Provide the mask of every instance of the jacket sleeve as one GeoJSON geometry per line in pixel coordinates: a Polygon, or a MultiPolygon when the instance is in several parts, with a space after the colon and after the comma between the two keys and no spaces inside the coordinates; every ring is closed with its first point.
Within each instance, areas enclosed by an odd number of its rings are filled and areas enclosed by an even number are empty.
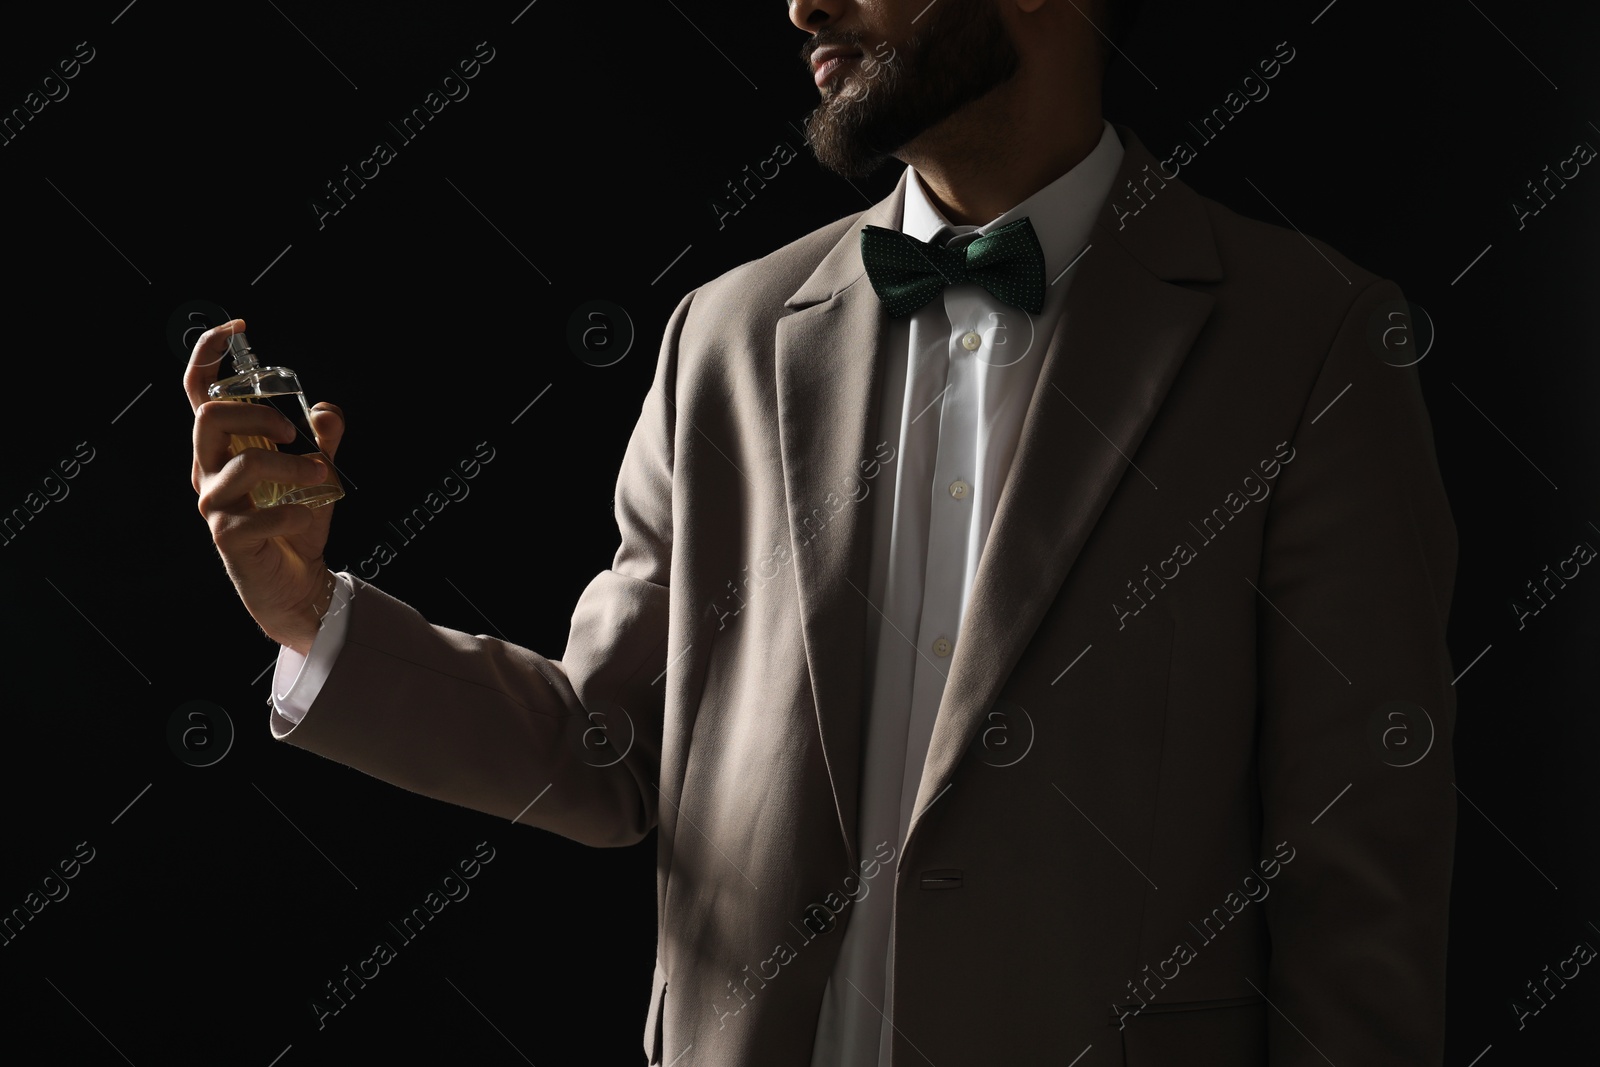
{"type": "Polygon", "coordinates": [[[1398,286],[1380,278],[1357,294],[1326,356],[1304,409],[1269,512],[1256,593],[1259,679],[1259,762],[1264,854],[1286,842],[1278,890],[1264,902],[1272,944],[1268,975],[1269,1061],[1274,1067],[1321,1067],[1329,1061],[1376,1067],[1442,1064],[1447,923],[1456,818],[1452,748],[1455,700],[1445,634],[1457,557],[1456,533],[1440,477],[1415,367],[1390,366],[1368,338],[1402,297],[1398,286]]]}
{"type": "Polygon", "coordinates": [[[610,567],[596,575],[579,597],[563,657],[557,661],[505,641],[432,625],[410,606],[357,577],[348,633],[332,669],[300,724],[274,716],[273,736],[406,789],[601,847],[637,843],[656,824],[673,528],[672,498],[677,346],[694,292],[684,296],[668,322],[654,378],[623,457],[613,505],[622,540],[610,567]]]}

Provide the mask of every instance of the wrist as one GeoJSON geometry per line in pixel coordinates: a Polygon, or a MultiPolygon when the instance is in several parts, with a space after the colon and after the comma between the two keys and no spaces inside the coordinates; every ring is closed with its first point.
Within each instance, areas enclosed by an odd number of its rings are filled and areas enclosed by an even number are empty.
{"type": "Polygon", "coordinates": [[[323,567],[319,586],[309,603],[294,613],[293,619],[282,632],[268,632],[267,636],[279,644],[307,657],[325,618],[330,610],[336,594],[337,579],[333,572],[323,567]]]}
{"type": "Polygon", "coordinates": [[[313,602],[312,609],[318,629],[330,610],[335,596],[337,580],[335,574],[324,566],[323,571],[323,583],[313,602]]]}

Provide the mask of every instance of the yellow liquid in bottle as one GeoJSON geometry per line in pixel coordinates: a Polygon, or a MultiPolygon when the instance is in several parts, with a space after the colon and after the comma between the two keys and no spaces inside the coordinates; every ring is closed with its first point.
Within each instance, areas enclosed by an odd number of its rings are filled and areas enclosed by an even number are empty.
{"type": "MultiPolygon", "coordinates": [[[[344,491],[337,481],[331,461],[318,450],[307,454],[321,459],[330,472],[328,482],[314,485],[298,485],[268,481],[259,482],[251,490],[252,501],[259,510],[288,503],[299,503],[314,507],[330,503],[343,497],[344,491]]],[[[300,394],[284,394],[234,397],[230,399],[248,403],[265,403],[286,416],[295,427],[300,436],[315,444],[315,438],[306,422],[300,394]]],[[[236,455],[248,448],[257,448],[279,452],[277,444],[267,437],[254,435],[230,435],[230,455],[236,455]]]]}

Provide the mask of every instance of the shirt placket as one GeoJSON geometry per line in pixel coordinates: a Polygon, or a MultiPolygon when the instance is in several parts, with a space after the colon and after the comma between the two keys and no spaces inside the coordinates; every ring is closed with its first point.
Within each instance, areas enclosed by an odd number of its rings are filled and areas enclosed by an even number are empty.
{"type": "Polygon", "coordinates": [[[989,342],[985,335],[985,292],[973,284],[949,286],[941,294],[949,324],[946,384],[939,403],[927,416],[938,416],[937,450],[931,483],[921,490],[931,494],[928,515],[928,539],[921,609],[916,628],[912,700],[901,801],[901,835],[908,829],[934,724],[954,654],[963,614],[971,537],[982,369],[989,342]]]}

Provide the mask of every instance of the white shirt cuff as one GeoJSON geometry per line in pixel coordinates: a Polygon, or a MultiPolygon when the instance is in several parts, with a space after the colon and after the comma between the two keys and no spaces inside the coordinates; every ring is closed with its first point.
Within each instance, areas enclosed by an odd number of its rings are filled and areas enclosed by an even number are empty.
{"type": "Polygon", "coordinates": [[[335,574],[334,596],[308,654],[304,656],[286,646],[281,646],[272,681],[272,703],[276,712],[295,725],[301,721],[323,686],[344,643],[352,610],[354,591],[353,581],[345,571],[335,574]]]}

